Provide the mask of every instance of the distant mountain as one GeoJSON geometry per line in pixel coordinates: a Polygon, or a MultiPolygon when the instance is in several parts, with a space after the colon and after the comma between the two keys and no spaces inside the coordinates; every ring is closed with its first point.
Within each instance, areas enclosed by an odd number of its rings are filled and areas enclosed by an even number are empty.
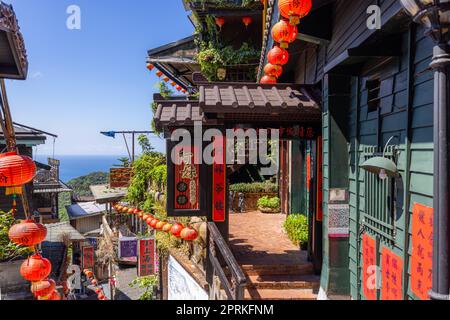
{"type": "Polygon", "coordinates": [[[91,174],[73,179],[67,183],[73,190],[75,196],[92,196],[92,194],[89,187],[92,185],[96,185],[107,184],[109,181],[109,174],[104,172],[93,172],[91,174]]]}

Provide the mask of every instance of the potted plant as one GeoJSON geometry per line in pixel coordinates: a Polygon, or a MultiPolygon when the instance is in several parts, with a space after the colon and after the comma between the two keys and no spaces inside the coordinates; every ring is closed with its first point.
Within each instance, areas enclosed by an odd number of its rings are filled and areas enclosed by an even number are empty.
{"type": "Polygon", "coordinates": [[[289,238],[294,244],[299,246],[303,250],[307,250],[309,237],[308,220],[307,216],[302,214],[290,214],[284,224],[284,228],[289,238]]]}
{"type": "Polygon", "coordinates": [[[281,202],[279,198],[277,197],[269,198],[268,196],[264,196],[258,200],[258,206],[259,210],[263,213],[280,213],[281,211],[281,202]]]}

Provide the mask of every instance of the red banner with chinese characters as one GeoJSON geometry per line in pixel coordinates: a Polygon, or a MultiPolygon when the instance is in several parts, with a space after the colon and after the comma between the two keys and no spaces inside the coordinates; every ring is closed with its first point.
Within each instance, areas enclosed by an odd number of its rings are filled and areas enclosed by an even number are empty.
{"type": "Polygon", "coordinates": [[[415,203],[413,208],[412,227],[412,245],[411,268],[411,286],[412,292],[416,294],[421,300],[430,300],[428,293],[432,286],[433,241],[433,208],[428,207],[417,203],[415,203]]]}
{"type": "Polygon", "coordinates": [[[180,209],[195,210],[199,209],[199,165],[195,164],[194,160],[196,149],[195,147],[177,147],[175,151],[175,168],[174,172],[175,178],[175,200],[174,209],[180,209]]]}
{"type": "Polygon", "coordinates": [[[213,179],[213,191],[212,218],[214,222],[224,222],[226,218],[226,151],[226,141],[225,137],[221,136],[216,136],[214,140],[213,179]]]}
{"type": "Polygon", "coordinates": [[[376,250],[376,241],[371,237],[367,234],[364,234],[362,242],[362,257],[363,263],[362,267],[363,277],[363,290],[366,300],[377,300],[377,273],[376,250]]]}
{"type": "Polygon", "coordinates": [[[306,186],[309,192],[310,189],[311,177],[311,156],[309,153],[306,158],[306,186]]]}
{"type": "Polygon", "coordinates": [[[143,277],[155,274],[155,239],[140,239],[138,247],[139,247],[138,258],[138,276],[143,277]]]}
{"type": "Polygon", "coordinates": [[[319,221],[323,221],[323,151],[322,138],[320,135],[317,140],[317,205],[316,203],[317,209],[317,215],[316,220],[319,221]]]}
{"type": "Polygon", "coordinates": [[[382,300],[403,300],[403,262],[401,258],[395,254],[390,250],[388,248],[384,247],[382,251],[382,300]]]}
{"type": "Polygon", "coordinates": [[[92,246],[86,246],[82,247],[82,269],[93,269],[95,264],[94,261],[94,247],[92,246]]]}

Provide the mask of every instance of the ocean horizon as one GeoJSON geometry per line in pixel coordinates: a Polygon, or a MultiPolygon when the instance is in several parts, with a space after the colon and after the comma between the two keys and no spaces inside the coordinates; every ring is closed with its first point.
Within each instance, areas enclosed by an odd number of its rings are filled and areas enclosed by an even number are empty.
{"type": "MultiPolygon", "coordinates": [[[[87,175],[94,172],[104,172],[109,173],[110,169],[116,165],[120,164],[119,158],[129,156],[123,155],[60,155],[62,156],[55,155],[55,159],[60,160],[60,180],[67,182],[75,178],[87,175]]],[[[53,156],[41,155],[37,155],[34,160],[46,164],[48,158],[53,156]]]]}

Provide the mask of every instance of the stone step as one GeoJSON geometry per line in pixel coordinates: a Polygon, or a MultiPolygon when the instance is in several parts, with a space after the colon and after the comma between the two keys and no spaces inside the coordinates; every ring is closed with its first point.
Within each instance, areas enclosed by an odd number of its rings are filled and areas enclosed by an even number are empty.
{"type": "Polygon", "coordinates": [[[260,275],[258,276],[279,275],[293,275],[297,276],[304,275],[314,275],[314,270],[313,266],[310,262],[306,264],[298,265],[242,265],[241,267],[244,273],[248,276],[255,276],[260,275]]]}
{"type": "Polygon", "coordinates": [[[309,289],[318,290],[320,286],[320,277],[313,275],[302,275],[298,276],[288,275],[268,275],[266,276],[255,275],[251,276],[248,276],[248,288],[259,289],[309,289]]]}
{"type": "Polygon", "coordinates": [[[317,295],[314,290],[310,289],[285,289],[281,290],[277,289],[253,289],[249,288],[251,289],[246,289],[244,297],[245,300],[317,300],[317,295]]]}

